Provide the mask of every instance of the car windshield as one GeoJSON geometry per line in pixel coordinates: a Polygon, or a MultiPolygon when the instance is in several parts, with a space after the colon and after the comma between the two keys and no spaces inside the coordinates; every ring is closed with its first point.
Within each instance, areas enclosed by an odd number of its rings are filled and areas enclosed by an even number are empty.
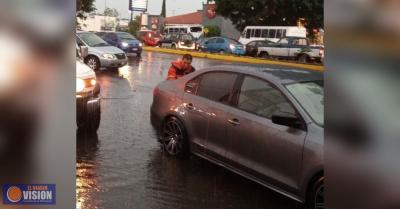
{"type": "Polygon", "coordinates": [[[135,40],[136,38],[130,34],[128,33],[117,33],[117,36],[122,39],[129,40],[135,40]]]}
{"type": "Polygon", "coordinates": [[[190,30],[192,32],[202,32],[202,28],[200,27],[191,27],[190,30]]]}
{"type": "Polygon", "coordinates": [[[98,36],[92,33],[78,33],[77,36],[85,43],[89,46],[92,47],[109,46],[105,41],[98,36]]]}
{"type": "Polygon", "coordinates": [[[182,35],[181,38],[182,41],[192,41],[193,39],[194,38],[190,35],[184,34],[186,35],[182,35]]]}
{"type": "Polygon", "coordinates": [[[300,104],[307,113],[318,125],[323,126],[324,124],[324,92],[323,81],[322,80],[318,81],[306,82],[290,84],[286,85],[286,87],[288,90],[300,104]]]}

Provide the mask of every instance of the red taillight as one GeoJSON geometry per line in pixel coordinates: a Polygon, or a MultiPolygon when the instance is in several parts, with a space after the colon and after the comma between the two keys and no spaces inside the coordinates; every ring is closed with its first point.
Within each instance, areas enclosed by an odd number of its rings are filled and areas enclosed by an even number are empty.
{"type": "Polygon", "coordinates": [[[320,49],[319,51],[319,55],[320,57],[324,57],[324,49],[320,49]]]}
{"type": "Polygon", "coordinates": [[[153,96],[156,96],[158,94],[159,90],[158,86],[157,88],[156,86],[153,91],[153,96]]]}

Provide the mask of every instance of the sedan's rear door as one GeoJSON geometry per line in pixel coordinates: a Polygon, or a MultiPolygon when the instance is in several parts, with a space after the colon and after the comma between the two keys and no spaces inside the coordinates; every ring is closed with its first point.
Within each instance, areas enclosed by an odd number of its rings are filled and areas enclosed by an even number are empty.
{"type": "Polygon", "coordinates": [[[282,113],[297,116],[295,109],[287,99],[276,87],[264,80],[251,76],[243,76],[242,82],[235,95],[235,107],[229,112],[227,134],[230,141],[230,148],[226,154],[233,166],[265,182],[281,187],[283,187],[291,192],[295,193],[298,186],[298,180],[301,174],[302,156],[304,142],[306,134],[305,130],[274,124],[271,119],[271,116],[277,113],[282,113]]]}

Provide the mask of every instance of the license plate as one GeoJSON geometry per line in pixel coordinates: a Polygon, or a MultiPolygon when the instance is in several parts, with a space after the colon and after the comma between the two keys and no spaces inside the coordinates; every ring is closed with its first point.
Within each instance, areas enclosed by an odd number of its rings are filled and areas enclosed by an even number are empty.
{"type": "Polygon", "coordinates": [[[139,49],[135,48],[132,48],[132,51],[137,51],[139,49]]]}

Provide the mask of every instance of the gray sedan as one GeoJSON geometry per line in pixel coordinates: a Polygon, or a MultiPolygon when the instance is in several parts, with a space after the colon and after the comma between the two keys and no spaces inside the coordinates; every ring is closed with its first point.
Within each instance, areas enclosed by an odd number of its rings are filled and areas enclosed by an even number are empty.
{"type": "Polygon", "coordinates": [[[324,208],[323,141],[324,137],[323,98],[323,73],[296,69],[274,69],[250,67],[224,66],[218,66],[196,71],[177,80],[161,82],[154,90],[153,102],[151,108],[151,124],[159,131],[159,140],[168,154],[175,156],[183,156],[188,153],[192,153],[263,185],[275,191],[300,202],[304,203],[310,208],[324,208]]]}
{"type": "Polygon", "coordinates": [[[89,52],[88,56],[84,60],[87,65],[91,68],[96,71],[102,68],[116,68],[121,67],[127,64],[128,60],[125,53],[120,49],[116,47],[110,45],[94,33],[89,32],[77,31],[77,43],[79,47],[84,46],[88,47],[89,52]]]}

